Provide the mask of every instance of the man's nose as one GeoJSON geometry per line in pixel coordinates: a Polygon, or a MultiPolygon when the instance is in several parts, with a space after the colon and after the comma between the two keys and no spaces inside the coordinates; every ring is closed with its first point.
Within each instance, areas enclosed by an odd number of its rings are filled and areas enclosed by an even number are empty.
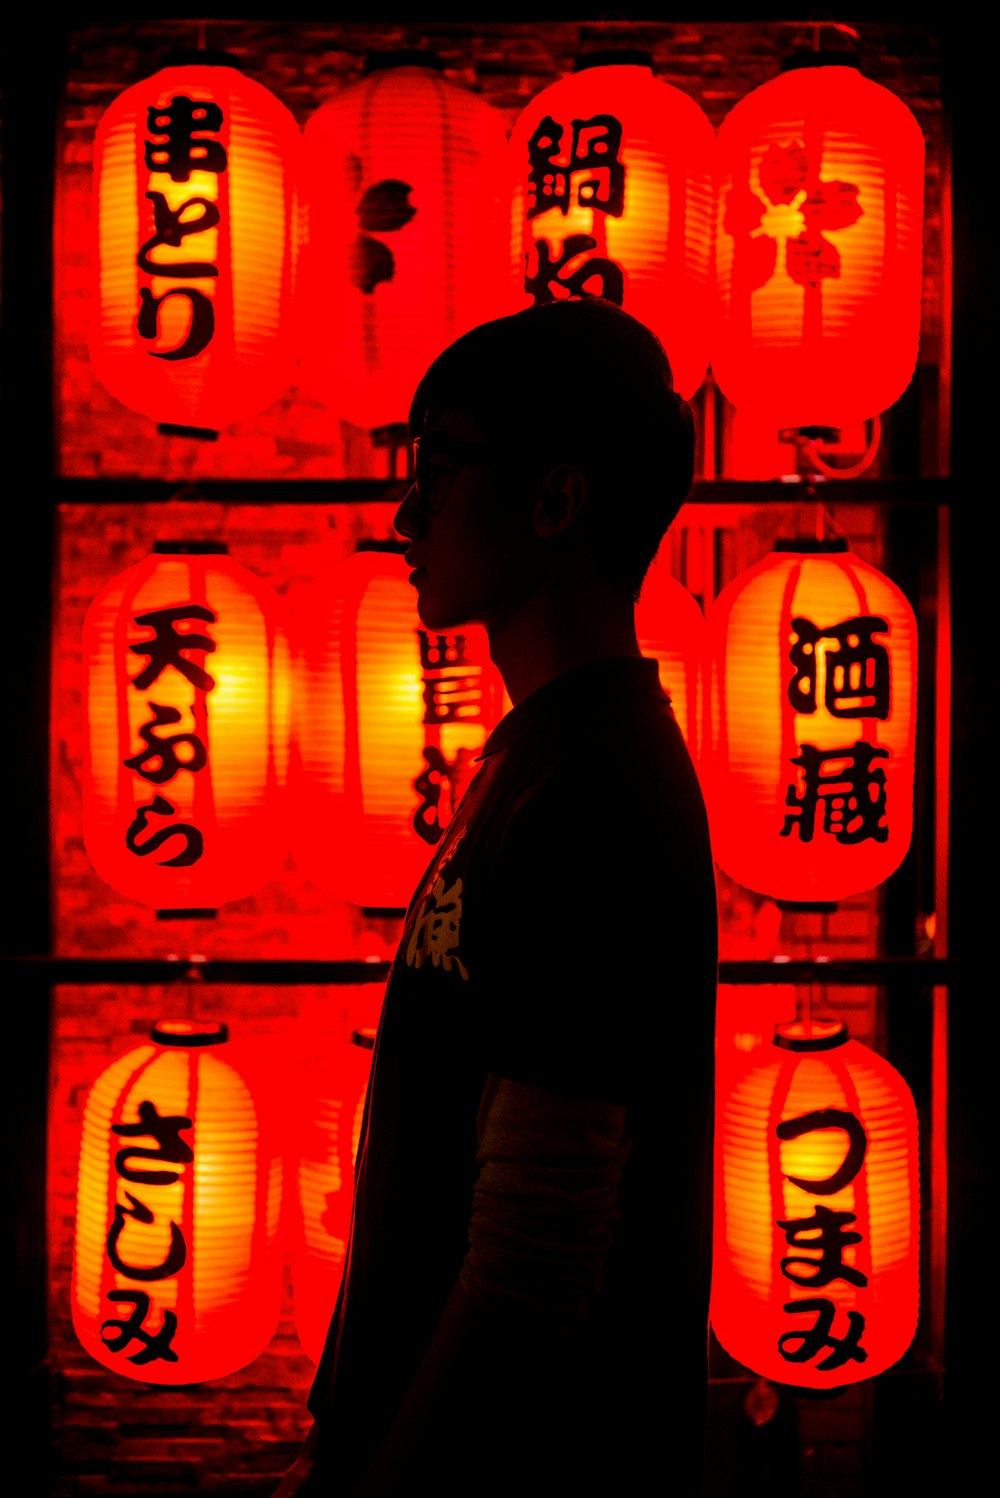
{"type": "Polygon", "coordinates": [[[420,518],[423,512],[421,507],[416,482],[410,484],[398,508],[393,521],[394,528],[401,534],[412,540],[420,529],[420,518]]]}

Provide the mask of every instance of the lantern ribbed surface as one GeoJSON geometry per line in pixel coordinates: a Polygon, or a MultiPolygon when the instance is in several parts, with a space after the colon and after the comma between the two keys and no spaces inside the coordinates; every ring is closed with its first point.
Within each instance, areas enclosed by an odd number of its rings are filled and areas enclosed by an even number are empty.
{"type": "Polygon", "coordinates": [[[509,199],[506,135],[501,114],[483,99],[425,66],[387,66],[342,89],[313,113],[304,128],[304,236],[297,314],[301,389],[327,406],[333,415],[365,429],[405,422],[416,386],[435,356],[469,328],[514,309],[505,260],[509,199]]]}
{"type": "MultiPolygon", "coordinates": [[[[715,1237],[711,1319],[716,1336],[732,1357],[768,1379],[813,1388],[831,1388],[873,1376],[901,1358],[915,1335],[919,1305],[919,1210],[918,1133],[915,1105],[905,1081],[887,1061],[856,1041],[846,1039],[829,1050],[797,1052],[761,1048],[759,1061],[719,1103],[716,1131],[715,1237]],[[853,1312],[866,1358],[847,1357],[839,1363],[832,1343],[817,1347],[813,1357],[794,1360],[781,1352],[801,1350],[798,1342],[778,1339],[813,1328],[816,1310],[788,1311],[789,1305],[807,1300],[828,1302],[833,1308],[830,1336],[844,1338],[853,1312]],[[861,1163],[846,1170],[849,1141],[845,1115],[864,1144],[861,1163]],[[818,1224],[823,1212],[847,1214],[835,1235],[818,1224]],[[796,1136],[780,1137],[777,1129],[804,1119],[814,1126],[796,1136]],[[850,1178],[832,1192],[824,1187],[839,1171],[850,1178]],[[794,1241],[787,1224],[802,1224],[794,1241]],[[836,1367],[818,1366],[832,1355],[836,1367]]],[[[800,1025],[778,1026],[779,1031],[809,1030],[800,1025]]]]}
{"type": "Polygon", "coordinates": [[[366,1027],[351,1034],[309,1038],[312,1053],[303,1064],[297,1098],[299,1122],[294,1173],[297,1184],[297,1213],[291,1253],[293,1305],[297,1336],[308,1356],[318,1364],[341,1282],[352,1215],[354,1176],[376,1027],[366,1027]]]}
{"type": "Polygon", "coordinates": [[[719,129],[720,179],[716,254],[719,306],[711,354],[713,374],[727,399],[773,429],[806,425],[844,427],[877,416],[899,398],[911,379],[917,359],[921,315],[924,140],[914,115],[897,96],[848,65],[794,68],[751,91],[729,113],[719,129]]]}
{"type": "Polygon", "coordinates": [[[875,887],[895,871],[908,851],[912,832],[917,666],[917,623],[908,601],[892,581],[850,551],[811,551],[807,548],[774,551],[734,580],[706,611],[709,669],[707,740],[701,762],[716,862],[735,880],[774,899],[836,901],[875,887]]]}
{"type": "Polygon", "coordinates": [[[198,1023],[180,1023],[184,1043],[143,1044],[113,1062],[94,1083],[85,1108],[79,1169],[72,1293],[73,1322],[82,1345],[99,1363],[125,1376],[156,1384],[184,1384],[220,1377],[240,1369],[261,1353],[277,1328],[283,1263],[280,1251],[281,1159],[245,1078],[209,1027],[201,1044],[198,1023]]]}
{"type": "Polygon", "coordinates": [[[212,908],[254,892],[278,871],[288,851],[284,804],[290,727],[289,651],[277,594],[228,555],[179,553],[155,553],[109,582],[94,599],[83,626],[87,726],[83,809],[85,845],[95,869],[114,889],[158,909],[212,908]]]}
{"type": "Polygon", "coordinates": [[[700,749],[704,687],[703,677],[706,651],[705,622],[700,606],[691,593],[668,572],[666,564],[654,561],[644,581],[635,617],[638,641],[642,654],[656,658],[659,664],[661,685],[670,697],[675,716],[692,757],[697,760],[700,749]]]}
{"type": "Polygon", "coordinates": [[[273,403],[291,383],[295,368],[291,323],[296,249],[296,200],[301,134],[292,114],[268,90],[230,66],[189,64],[167,67],[123,92],[101,118],[95,145],[96,287],[89,347],[94,368],[109,392],[124,404],[162,424],[216,431],[273,403]]]}
{"type": "Polygon", "coordinates": [[[362,906],[405,908],[475,767],[474,760],[503,710],[503,685],[489,658],[485,631],[475,625],[445,636],[422,630],[403,558],[392,552],[360,549],[330,571],[311,611],[303,608],[298,635],[299,681],[296,716],[300,763],[297,800],[297,862],[326,893],[362,906]]]}
{"type": "Polygon", "coordinates": [[[519,116],[509,140],[513,174],[512,269],[521,304],[588,295],[607,296],[653,330],[666,348],[677,390],[688,399],[703,382],[709,358],[715,199],[716,135],[706,114],[691,96],[655,77],[650,66],[611,63],[584,68],[543,88],[519,116]]]}

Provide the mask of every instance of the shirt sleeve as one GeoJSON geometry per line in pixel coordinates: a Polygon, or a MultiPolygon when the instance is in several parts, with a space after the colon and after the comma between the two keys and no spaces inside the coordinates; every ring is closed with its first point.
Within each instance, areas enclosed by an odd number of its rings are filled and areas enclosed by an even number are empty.
{"type": "Polygon", "coordinates": [[[478,1123],[478,1177],[474,1188],[468,1250],[459,1279],[463,1288],[474,1301],[508,1300],[571,1322],[583,1316],[600,1287],[618,1216],[618,1188],[630,1145],[625,1129],[625,1108],[613,1103],[575,1098],[506,1078],[491,1076],[485,1088],[478,1123]]]}

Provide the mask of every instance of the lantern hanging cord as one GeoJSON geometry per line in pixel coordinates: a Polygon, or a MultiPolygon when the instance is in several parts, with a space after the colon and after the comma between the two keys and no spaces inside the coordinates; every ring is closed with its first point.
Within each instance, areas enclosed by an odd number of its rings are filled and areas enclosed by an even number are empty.
{"type": "Polygon", "coordinates": [[[186,973],[187,999],[187,1021],[192,1022],[196,1019],[195,1006],[195,994],[204,981],[204,976],[200,966],[206,959],[200,954],[192,954],[189,960],[189,965],[186,973]]]}
{"type": "Polygon", "coordinates": [[[871,433],[864,452],[857,462],[851,465],[840,467],[828,464],[819,456],[816,438],[812,438],[803,444],[802,450],[808,459],[820,473],[827,477],[838,479],[858,477],[872,465],[877,454],[881,436],[881,418],[877,415],[871,419],[871,433]]]}
{"type": "Polygon", "coordinates": [[[809,496],[814,499],[816,506],[815,536],[817,541],[824,542],[830,534],[840,540],[846,539],[844,531],[824,503],[815,497],[815,489],[809,496]]]}

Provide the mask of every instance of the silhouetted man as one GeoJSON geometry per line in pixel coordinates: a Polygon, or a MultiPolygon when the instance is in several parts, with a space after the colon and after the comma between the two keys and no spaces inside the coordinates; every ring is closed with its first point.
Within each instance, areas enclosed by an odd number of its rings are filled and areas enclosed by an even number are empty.
{"type": "Polygon", "coordinates": [[[633,611],[644,576],[693,479],[693,422],[656,337],[613,303],[588,298],[534,307],[476,328],[441,353],[420,384],[410,414],[416,476],[396,515],[423,625],[438,633],[480,622],[513,705],[486,742],[475,774],[410,904],[384,1001],[358,1158],[354,1215],[344,1281],[308,1404],[316,1424],[275,1498],[385,1498],[389,1495],[696,1495],[706,1412],[716,911],[712,862],[702,794],[654,662],[639,653],[633,611]]]}

